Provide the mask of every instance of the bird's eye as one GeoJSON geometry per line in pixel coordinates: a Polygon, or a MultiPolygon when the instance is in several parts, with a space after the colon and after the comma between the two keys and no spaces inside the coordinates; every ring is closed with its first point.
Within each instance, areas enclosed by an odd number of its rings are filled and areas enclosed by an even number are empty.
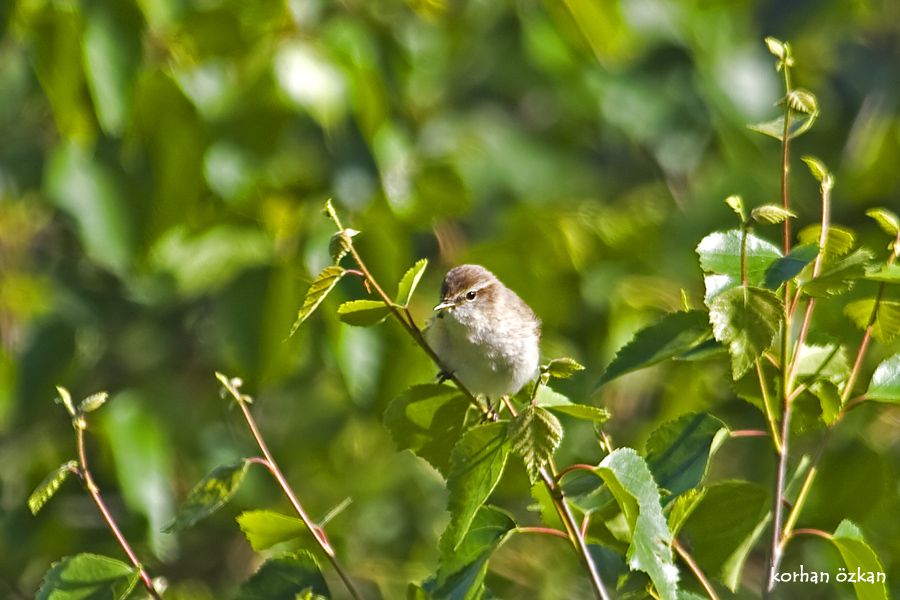
{"type": "Polygon", "coordinates": [[[466,295],[467,300],[474,300],[476,296],[476,292],[474,291],[469,291],[466,295]]]}

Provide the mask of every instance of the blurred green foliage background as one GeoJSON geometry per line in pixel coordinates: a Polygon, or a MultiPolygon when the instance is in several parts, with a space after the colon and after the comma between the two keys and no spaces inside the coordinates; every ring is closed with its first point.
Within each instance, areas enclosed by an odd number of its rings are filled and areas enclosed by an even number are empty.
{"type": "MultiPolygon", "coordinates": [[[[358,330],[336,321],[337,302],[366,294],[359,281],[347,279],[293,339],[286,336],[309,281],[327,262],[332,227],[319,210],[331,196],[376,275],[390,287],[418,257],[432,259],[413,306],[418,319],[427,319],[445,267],[462,262],[484,263],[529,303],[544,321],[544,356],[572,355],[589,369],[561,388],[575,399],[611,408],[609,431],[617,444],[639,447],[656,424],[690,410],[710,410],[734,428],[766,428],[758,411],[732,393],[726,363],[659,366],[595,390],[602,368],[636,328],[682,305],[682,291],[698,307],[704,293],[693,247],[707,232],[735,225],[723,197],[740,192],[750,205],[777,201],[779,144],[746,129],[744,124],[773,118],[781,87],[761,38],[770,34],[793,42],[798,84],[817,93],[823,114],[811,133],[797,141],[791,190],[800,225],[818,218],[816,184],[798,161],[801,152],[820,156],[836,172],[834,222],[858,229],[863,242],[883,256],[884,237],[862,213],[872,205],[897,209],[900,192],[900,3],[883,1],[539,0],[376,0],[4,0],[0,8],[0,598],[31,598],[50,562],[81,551],[121,555],[80,486],[70,481],[36,519],[24,502],[44,474],[75,455],[68,417],[53,401],[57,383],[81,397],[105,388],[113,398],[92,420],[88,450],[101,487],[150,571],[197,597],[225,598],[259,563],[232,519],[241,508],[289,508],[265,474],[254,471],[232,505],[178,537],[160,533],[188,489],[216,464],[254,453],[252,441],[212,375],[215,370],[243,377],[272,450],[313,515],[321,516],[348,497],[354,502],[327,527],[352,573],[375,582],[385,598],[402,598],[407,581],[420,581],[435,569],[437,537],[446,521],[444,482],[423,461],[397,450],[380,420],[385,404],[409,384],[433,379],[435,369],[394,323],[358,330]]],[[[843,517],[859,521],[889,572],[889,588],[900,591],[900,411],[866,406],[853,412],[833,442],[802,524],[831,530],[843,517]]],[[[489,583],[503,598],[579,598],[588,590],[572,553],[562,544],[521,536],[495,557],[489,583]]],[[[770,487],[774,460],[765,440],[732,441],[715,459],[713,477],[743,477],[770,487]]],[[[838,555],[827,543],[803,540],[792,545],[786,563],[837,569],[838,555]]],[[[589,461],[600,455],[589,428],[570,427],[560,462],[589,461]]],[[[818,312],[820,328],[855,344],[859,335],[841,314],[841,298],[818,312]]],[[[524,515],[530,500],[523,472],[498,490],[499,503],[524,515]]],[[[759,590],[764,552],[761,544],[748,565],[746,597],[759,590]]],[[[876,346],[870,365],[892,351],[876,346]]]]}

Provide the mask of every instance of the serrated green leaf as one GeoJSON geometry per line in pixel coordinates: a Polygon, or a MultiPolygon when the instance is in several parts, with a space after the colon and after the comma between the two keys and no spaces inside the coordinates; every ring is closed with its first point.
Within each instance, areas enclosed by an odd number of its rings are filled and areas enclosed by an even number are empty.
{"type": "Polygon", "coordinates": [[[569,378],[575,374],[585,369],[585,367],[573,359],[568,357],[553,359],[546,365],[542,367],[542,371],[546,372],[553,378],[562,379],[569,378]]]}
{"type": "Polygon", "coordinates": [[[107,400],[110,395],[106,392],[99,392],[87,397],[80,402],[78,409],[78,411],[83,414],[89,413],[94,411],[101,407],[107,400]]]}
{"type": "MultiPolygon", "coordinates": [[[[699,257],[701,268],[707,273],[711,273],[705,278],[706,288],[706,301],[719,294],[734,287],[740,286],[741,278],[741,230],[734,229],[724,232],[715,232],[705,237],[698,245],[696,251],[699,257]]],[[[751,234],[747,234],[746,247],[746,264],[748,284],[755,286],[762,285],[766,273],[772,264],[782,256],[778,248],[769,242],[751,234]]]]}
{"type": "Polygon", "coordinates": [[[671,535],[661,508],[659,490],[647,465],[637,452],[629,448],[620,448],[605,457],[595,470],[595,474],[602,479],[620,507],[627,522],[631,538],[626,556],[630,569],[646,572],[653,583],[660,598],[664,600],[673,600],[677,598],[678,570],[674,563],[671,548],[671,535]]]}
{"type": "Polygon", "coordinates": [[[771,224],[775,224],[780,223],[790,218],[796,218],[796,213],[775,204],[766,204],[754,208],[751,212],[751,217],[756,221],[760,223],[771,224]]]}
{"type": "Polygon", "coordinates": [[[883,266],[880,270],[869,273],[865,276],[867,280],[896,284],[900,283],[900,265],[894,264],[888,264],[883,266]]]}
{"type": "Polygon", "coordinates": [[[768,523],[768,495],[765,489],[757,484],[741,481],[724,481],[708,486],[702,499],[685,522],[681,530],[681,536],[691,545],[694,558],[707,575],[721,579],[731,591],[735,591],[740,584],[743,567],[747,557],[768,523]]]}
{"type": "MultiPolygon", "coordinates": [[[[878,310],[872,330],[872,336],[880,342],[885,343],[893,339],[900,331],[900,302],[896,301],[881,300],[878,306],[878,310]]],[[[867,326],[875,303],[875,298],[868,298],[849,303],[845,308],[844,312],[859,328],[864,330],[867,326]]]]}
{"type": "Polygon", "coordinates": [[[69,414],[74,417],[76,414],[76,410],[69,391],[65,388],[60,386],[55,386],[58,394],[58,399],[64,406],[69,414]]]}
{"type": "Polygon", "coordinates": [[[303,551],[284,555],[265,561],[253,576],[242,584],[233,600],[295,600],[298,596],[302,599],[304,594],[312,593],[329,598],[330,592],[314,557],[308,552],[303,551]]]}
{"type": "Polygon", "coordinates": [[[61,465],[55,470],[46,476],[45,478],[33,492],[28,499],[28,506],[33,515],[36,515],[47,502],[56,492],[69,475],[78,470],[78,463],[75,461],[70,461],[61,465]]]}
{"type": "Polygon", "coordinates": [[[168,532],[179,531],[191,526],[219,509],[233,497],[244,478],[250,463],[246,459],[233,464],[216,467],[190,491],[185,501],[180,508],[174,521],[164,530],[168,532]]]}
{"type": "Polygon", "coordinates": [[[875,401],[893,403],[900,403],[900,354],[895,354],[880,363],[873,374],[866,394],[866,398],[875,401]]]}
{"type": "Polygon", "coordinates": [[[632,339],[618,351],[615,357],[607,367],[599,383],[601,385],[627,373],[651,366],[665,360],[683,355],[698,347],[712,337],[707,315],[702,311],[695,311],[669,313],[656,322],[638,331],[632,339]]]}
{"type": "Polygon", "coordinates": [[[432,600],[480,600],[484,591],[484,581],[490,557],[509,536],[514,531],[516,524],[511,515],[500,509],[489,505],[479,507],[472,521],[471,527],[456,551],[449,555],[442,556],[436,577],[425,585],[432,600]]]}
{"type": "Polygon", "coordinates": [[[802,380],[827,380],[839,386],[849,378],[850,369],[845,349],[834,344],[820,345],[811,345],[805,344],[799,349],[795,359],[797,377],[802,380]]]}
{"type": "Polygon", "coordinates": [[[396,303],[402,306],[407,306],[428,264],[427,259],[423,258],[418,261],[409,269],[406,272],[399,283],[396,298],[396,303]]]}
{"type": "Polygon", "coordinates": [[[663,424],[654,431],[647,441],[645,459],[657,483],[663,491],[661,500],[665,504],[670,499],[700,484],[707,472],[710,459],[727,434],[728,429],[723,422],[707,413],[689,413],[663,424]]]}
{"type": "Polygon", "coordinates": [[[367,300],[366,299],[349,301],[341,304],[338,309],[338,317],[340,321],[353,326],[368,327],[379,323],[385,319],[390,313],[390,308],[383,302],[379,300],[367,300]]]}
{"type": "Polygon", "coordinates": [[[859,527],[851,521],[845,519],[837,527],[831,539],[832,543],[836,546],[842,557],[847,568],[847,572],[855,575],[854,579],[858,579],[853,584],[857,600],[885,600],[889,597],[886,585],[886,577],[883,566],[875,553],[866,541],[859,527]]]}
{"type": "Polygon", "coordinates": [[[466,431],[451,451],[450,460],[450,469],[447,484],[449,494],[448,507],[450,514],[450,521],[440,540],[441,558],[450,557],[460,545],[468,532],[477,510],[487,499],[502,476],[510,449],[507,437],[509,423],[505,420],[476,426],[466,431]]]}
{"type": "Polygon", "coordinates": [[[818,113],[818,103],[815,95],[807,90],[801,89],[794,89],[789,92],[785,98],[787,105],[794,111],[815,117],[818,113]]]}
{"type": "MultiPolygon", "coordinates": [[[[831,225],[828,229],[825,247],[825,253],[827,258],[833,258],[846,255],[854,247],[856,236],[852,230],[836,225],[831,225]]],[[[821,233],[821,225],[815,224],[806,227],[800,230],[797,235],[798,239],[801,244],[812,244],[818,246],[820,241],[821,233]]]]}
{"type": "Polygon", "coordinates": [[[352,244],[352,238],[360,233],[359,231],[351,228],[345,228],[333,235],[329,244],[329,251],[333,259],[335,264],[339,263],[343,257],[350,252],[352,244]]]}
{"type": "Polygon", "coordinates": [[[827,380],[817,381],[810,386],[810,391],[819,401],[821,412],[821,419],[824,424],[830,426],[834,424],[841,415],[841,411],[842,405],[840,392],[837,386],[832,382],[827,380]]]}
{"type": "Polygon", "coordinates": [[[53,564],[44,576],[42,585],[35,596],[35,600],[77,600],[100,599],[123,600],[128,597],[138,581],[138,574],[133,567],[123,562],[101,555],[84,553],[64,558],[53,564]]]}
{"type": "Polygon", "coordinates": [[[763,284],[767,289],[777,289],[783,283],[795,277],[809,264],[815,259],[819,252],[818,246],[810,244],[805,244],[796,246],[786,255],[776,260],[769,268],[766,272],[763,284]]]}
{"type": "Polygon", "coordinates": [[[539,389],[535,399],[538,406],[542,407],[555,412],[569,415],[578,419],[592,421],[596,423],[602,423],[607,421],[610,417],[610,413],[605,409],[590,405],[573,403],[568,398],[561,394],[552,390],[549,386],[542,385],[539,389]]]}
{"type": "Polygon", "coordinates": [[[826,262],[826,266],[817,277],[801,282],[801,289],[807,296],[820,298],[837,295],[849,291],[857,280],[864,277],[866,272],[866,267],[872,258],[871,253],[864,249],[858,249],[848,256],[837,261],[826,262]]]}
{"type": "Polygon", "coordinates": [[[384,414],[384,422],[399,449],[409,449],[427,461],[446,477],[449,471],[450,457],[451,450],[461,436],[466,413],[469,406],[468,402],[456,388],[448,385],[427,384],[413,386],[391,401],[384,414]]]}
{"type": "Polygon", "coordinates": [[[866,215],[874,219],[883,230],[890,236],[895,237],[900,233],[900,218],[893,212],[887,209],[880,207],[866,210],[866,215]]]}
{"type": "Polygon", "coordinates": [[[261,552],[281,543],[304,536],[309,533],[303,521],[298,518],[285,515],[269,510],[251,510],[241,513],[236,519],[240,528],[250,543],[254,551],[261,552]]]}
{"type": "Polygon", "coordinates": [[[782,308],[782,303],[778,296],[771,291],[760,288],[750,287],[731,289],[712,299],[709,304],[709,317],[716,339],[727,346],[732,360],[732,376],[735,381],[749,370],[753,363],[773,342],[778,331],[782,308]]]}
{"type": "Polygon", "coordinates": [[[669,510],[667,521],[673,539],[677,537],[683,525],[697,507],[704,497],[706,492],[706,488],[694,488],[684,492],[673,501],[669,510]]]}
{"type": "Polygon", "coordinates": [[[290,335],[293,335],[299,327],[316,309],[347,272],[341,266],[331,265],[323,269],[317,276],[310,287],[290,331],[290,335]]]}
{"type": "Polygon", "coordinates": [[[528,405],[510,424],[509,437],[512,450],[523,459],[532,484],[538,479],[541,470],[552,457],[562,440],[563,434],[562,425],[554,415],[544,408],[536,405],[528,405]]]}

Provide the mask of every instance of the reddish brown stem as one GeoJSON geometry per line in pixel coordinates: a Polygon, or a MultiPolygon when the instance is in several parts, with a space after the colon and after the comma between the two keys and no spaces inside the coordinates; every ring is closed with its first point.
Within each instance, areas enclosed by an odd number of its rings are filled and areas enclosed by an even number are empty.
{"type": "Polygon", "coordinates": [[[679,542],[677,539],[673,539],[672,546],[675,551],[688,566],[702,586],[711,600],[720,600],[714,588],[699,566],[693,558],[679,542]]]}
{"type": "Polygon", "coordinates": [[[163,600],[155,588],[149,575],[142,565],[102,499],[99,488],[96,484],[88,467],[84,436],[85,425],[81,422],[75,424],[80,475],[91,497],[112,533],[138,573],[142,583],[154,600],[163,600]]]}
{"type": "Polygon", "coordinates": [[[515,531],[522,533],[541,534],[559,537],[568,541],[569,537],[565,532],[556,529],[544,527],[517,527],[515,531]]]}
{"type": "Polygon", "coordinates": [[[729,437],[735,438],[746,437],[769,437],[770,434],[768,432],[761,430],[747,429],[749,430],[734,430],[730,432],[729,437]]]}

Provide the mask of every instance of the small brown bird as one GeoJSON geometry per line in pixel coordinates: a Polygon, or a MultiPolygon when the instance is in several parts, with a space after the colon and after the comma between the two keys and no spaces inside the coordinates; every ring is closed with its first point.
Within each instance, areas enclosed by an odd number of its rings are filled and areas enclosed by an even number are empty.
{"type": "Polygon", "coordinates": [[[531,379],[537,375],[539,360],[540,321],[528,305],[493,274],[482,266],[468,264],[455,267],[446,274],[441,291],[441,301],[434,309],[438,313],[425,333],[427,340],[439,357],[444,371],[453,374],[472,392],[496,399],[503,395],[516,393],[531,379]]]}

